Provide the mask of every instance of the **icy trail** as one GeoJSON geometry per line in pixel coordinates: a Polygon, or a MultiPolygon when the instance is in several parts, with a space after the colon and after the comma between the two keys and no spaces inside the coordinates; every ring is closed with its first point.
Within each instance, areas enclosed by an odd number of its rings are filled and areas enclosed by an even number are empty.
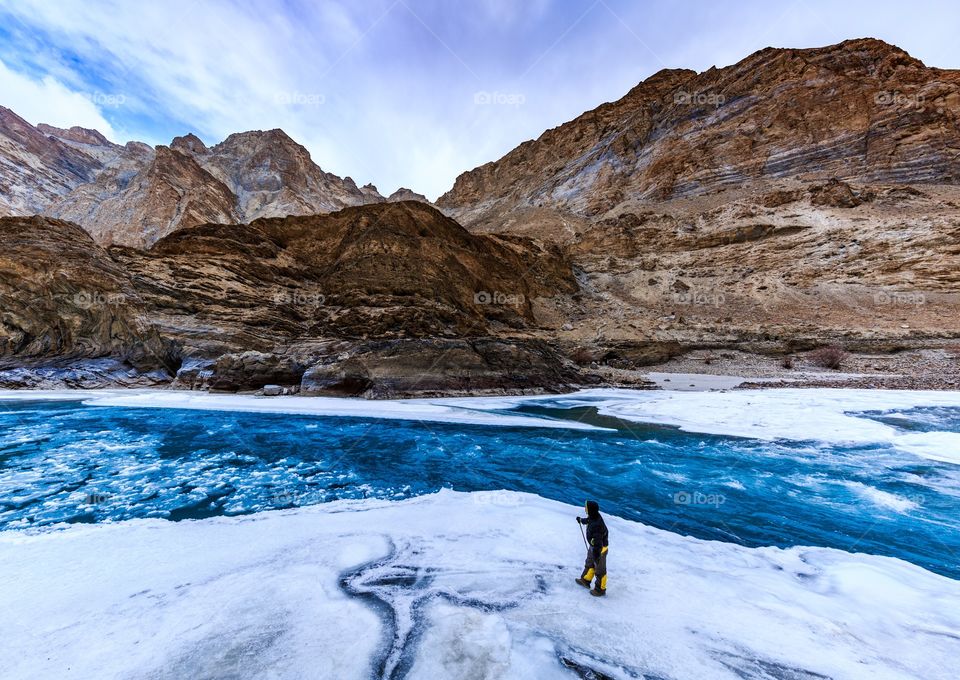
{"type": "Polygon", "coordinates": [[[573,518],[578,509],[531,495],[499,492],[465,494],[447,491],[400,502],[354,501],[201,521],[134,520],[35,533],[0,532],[0,677],[7,678],[477,678],[577,678],[599,673],[615,678],[850,678],[952,680],[960,663],[960,584],[899,560],[816,548],[754,549],[688,538],[611,517],[610,591],[605,601],[592,598],[575,583],[584,549],[573,518]]]}

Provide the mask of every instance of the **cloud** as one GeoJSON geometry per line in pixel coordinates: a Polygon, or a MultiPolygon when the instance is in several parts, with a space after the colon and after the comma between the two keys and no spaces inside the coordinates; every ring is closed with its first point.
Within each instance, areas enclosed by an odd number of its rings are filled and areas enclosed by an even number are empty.
{"type": "Polygon", "coordinates": [[[389,192],[402,185],[433,198],[450,188],[457,174],[505,154],[516,145],[601,104],[618,98],[661,67],[702,69],[730,64],[765,46],[817,46],[868,34],[896,43],[930,64],[943,67],[960,66],[960,50],[953,34],[960,12],[955,4],[915,0],[908,8],[856,0],[843,4],[805,0],[779,10],[757,0],[727,6],[704,1],[560,0],[478,0],[466,4],[437,0],[286,0],[274,3],[227,0],[144,2],[68,0],[0,0],[0,53],[18,86],[2,84],[0,102],[30,118],[96,127],[148,141],[167,142],[175,135],[193,131],[210,144],[240,130],[280,128],[305,145],[321,168],[389,192]],[[70,93],[99,92],[102,98],[79,103],[70,93]],[[123,97],[123,106],[104,106],[103,96],[123,97]],[[51,105],[53,90],[65,96],[64,104],[51,105]]]}
{"type": "Polygon", "coordinates": [[[117,136],[113,128],[100,111],[96,103],[98,94],[74,92],[51,76],[45,76],[37,81],[9,69],[4,62],[0,59],[0,89],[4,99],[1,104],[11,109],[29,122],[35,125],[42,122],[59,127],[78,126],[97,129],[109,139],[116,141],[117,136]]]}

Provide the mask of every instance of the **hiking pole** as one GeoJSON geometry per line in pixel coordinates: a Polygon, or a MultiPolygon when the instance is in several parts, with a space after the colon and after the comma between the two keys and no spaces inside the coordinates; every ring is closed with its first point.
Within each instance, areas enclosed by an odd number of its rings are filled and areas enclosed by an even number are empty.
{"type": "Polygon", "coordinates": [[[580,522],[578,517],[578,525],[580,528],[582,538],[585,546],[589,551],[589,545],[586,540],[583,528],[583,526],[580,522]]]}

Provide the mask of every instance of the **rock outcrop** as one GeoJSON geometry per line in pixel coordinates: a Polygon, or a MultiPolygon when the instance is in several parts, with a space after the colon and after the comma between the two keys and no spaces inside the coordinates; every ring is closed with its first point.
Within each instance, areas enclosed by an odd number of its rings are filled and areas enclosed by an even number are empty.
{"type": "Polygon", "coordinates": [[[361,396],[371,398],[391,398],[414,394],[425,396],[493,392],[543,391],[557,392],[597,381],[593,376],[581,373],[545,342],[518,342],[487,338],[443,340],[436,339],[395,340],[361,344],[344,353],[326,358],[307,369],[300,382],[300,393],[306,395],[339,396],[361,396]]]}
{"type": "Polygon", "coordinates": [[[539,326],[536,312],[541,300],[574,293],[577,287],[570,265],[558,248],[546,248],[525,239],[473,235],[427,204],[413,201],[352,207],[328,215],[260,219],[246,225],[204,224],[177,229],[146,251],[118,246],[102,249],[76,224],[41,217],[0,219],[0,286],[3,308],[0,324],[0,367],[31,364],[42,368],[82,359],[110,359],[144,371],[164,370],[180,386],[223,390],[256,389],[268,384],[299,387],[302,378],[313,393],[323,391],[320,374],[334,364],[348,369],[348,359],[363,363],[367,396],[465,389],[540,389],[578,381],[579,370],[566,366],[557,352],[533,337],[539,326]],[[422,383],[410,377],[423,371],[422,383]]]}
{"type": "Polygon", "coordinates": [[[91,359],[112,358],[135,372],[172,371],[179,366],[178,349],[161,336],[129,273],[83,230],[72,223],[38,217],[8,217],[0,220],[0,367],[7,368],[54,363],[68,365],[91,359]]]}

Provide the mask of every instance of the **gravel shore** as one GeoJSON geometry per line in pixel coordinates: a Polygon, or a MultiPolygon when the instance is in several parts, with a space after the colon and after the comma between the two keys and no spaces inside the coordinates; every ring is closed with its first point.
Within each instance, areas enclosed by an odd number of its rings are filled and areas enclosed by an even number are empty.
{"type": "Polygon", "coordinates": [[[960,390],[960,346],[959,348],[910,350],[891,354],[850,354],[845,357],[839,369],[833,370],[816,365],[809,353],[798,353],[785,362],[783,357],[752,354],[731,350],[698,350],[644,370],[624,370],[598,366],[597,371],[609,384],[633,387],[641,386],[675,390],[695,390],[752,389],[778,387],[825,387],[926,390],[960,390]]]}

